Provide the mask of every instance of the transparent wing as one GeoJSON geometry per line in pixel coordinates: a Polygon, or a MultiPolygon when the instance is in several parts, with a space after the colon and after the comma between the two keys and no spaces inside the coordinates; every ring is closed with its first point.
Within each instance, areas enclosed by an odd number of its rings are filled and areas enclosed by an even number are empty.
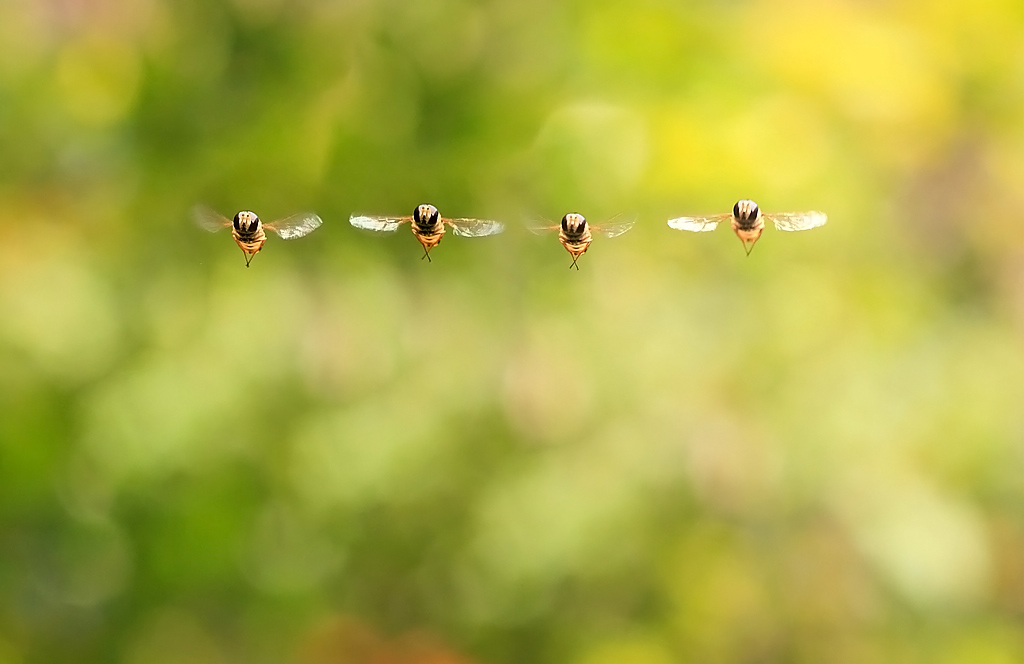
{"type": "Polygon", "coordinates": [[[808,212],[766,214],[764,216],[772,221],[778,230],[789,231],[798,231],[805,230],[821,226],[825,224],[828,216],[824,213],[816,211],[810,211],[808,212]]]}
{"type": "Polygon", "coordinates": [[[540,222],[528,221],[526,224],[526,228],[532,233],[536,235],[546,235],[552,232],[560,229],[560,224],[552,224],[549,222],[540,222]]]}
{"type": "Polygon", "coordinates": [[[668,220],[668,224],[672,229],[700,232],[711,231],[715,229],[719,223],[731,219],[731,214],[721,214],[720,215],[681,217],[668,220]]]}
{"type": "Polygon", "coordinates": [[[393,232],[397,230],[401,224],[412,220],[412,216],[402,217],[370,216],[359,215],[352,215],[349,220],[351,225],[357,228],[379,232],[393,232]]]}
{"type": "Polygon", "coordinates": [[[636,214],[631,216],[621,217],[617,216],[607,222],[596,225],[591,225],[592,232],[597,232],[608,238],[613,238],[623,234],[632,228],[636,221],[636,214]]]}
{"type": "Polygon", "coordinates": [[[302,237],[310,233],[321,225],[322,221],[319,216],[311,212],[302,212],[271,223],[264,224],[264,227],[274,231],[284,239],[292,239],[302,237]]]}
{"type": "Polygon", "coordinates": [[[223,228],[232,226],[232,221],[213,210],[203,205],[195,205],[192,210],[192,217],[196,224],[201,228],[210,232],[215,232],[223,228]]]}
{"type": "Polygon", "coordinates": [[[453,219],[443,219],[443,222],[449,224],[452,228],[455,234],[464,237],[481,237],[501,233],[504,229],[504,225],[499,221],[459,218],[453,219]]]}

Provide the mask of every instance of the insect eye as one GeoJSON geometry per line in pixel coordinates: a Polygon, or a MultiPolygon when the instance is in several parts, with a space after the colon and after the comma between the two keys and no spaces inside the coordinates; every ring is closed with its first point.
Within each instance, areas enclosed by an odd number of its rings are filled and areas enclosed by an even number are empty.
{"type": "Polygon", "coordinates": [[[439,218],[439,212],[435,210],[431,215],[430,218],[430,225],[433,225],[437,223],[439,218]]]}
{"type": "Polygon", "coordinates": [[[741,213],[740,212],[740,204],[738,201],[734,206],[733,210],[733,214],[735,218],[740,218],[741,213]]]}
{"type": "Polygon", "coordinates": [[[240,230],[240,212],[234,216],[233,221],[233,226],[236,230],[240,230]]]}
{"type": "Polygon", "coordinates": [[[752,202],[749,214],[749,218],[756,219],[758,215],[759,211],[758,206],[752,202]]]}
{"type": "Polygon", "coordinates": [[[568,215],[564,215],[561,221],[561,223],[562,229],[567,232],[569,231],[568,215]]]}

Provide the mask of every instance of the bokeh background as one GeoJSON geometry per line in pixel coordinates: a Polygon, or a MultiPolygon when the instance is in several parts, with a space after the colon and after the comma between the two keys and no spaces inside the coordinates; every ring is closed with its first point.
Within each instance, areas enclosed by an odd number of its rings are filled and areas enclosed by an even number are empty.
{"type": "Polygon", "coordinates": [[[0,663],[670,664],[676,662],[1016,663],[1024,658],[1024,6],[1017,0],[483,1],[467,0],[3,0],[0,24],[0,663]],[[667,217],[725,211],[747,196],[768,210],[824,209],[830,224],[805,234],[767,230],[749,259],[728,228],[700,235],[671,231],[667,217]],[[326,221],[314,235],[288,243],[273,236],[248,270],[228,233],[204,234],[188,218],[198,201],[225,212],[252,208],[266,220],[311,208],[326,221]],[[350,213],[407,214],[426,201],[446,215],[505,219],[506,234],[474,240],[448,236],[427,263],[408,229],[382,238],[350,228],[350,213]],[[557,220],[571,210],[598,222],[621,212],[640,215],[636,229],[612,241],[598,238],[576,272],[555,237],[525,233],[523,219],[557,220]]]}

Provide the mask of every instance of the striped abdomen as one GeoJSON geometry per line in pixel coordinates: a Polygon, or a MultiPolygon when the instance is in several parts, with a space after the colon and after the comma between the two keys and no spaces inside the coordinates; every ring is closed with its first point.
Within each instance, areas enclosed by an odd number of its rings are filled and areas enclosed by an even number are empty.
{"type": "Polygon", "coordinates": [[[414,235],[422,245],[427,253],[439,244],[443,237],[446,231],[443,222],[439,222],[426,226],[418,224],[414,221],[411,227],[414,235]]]}
{"type": "Polygon", "coordinates": [[[249,255],[253,255],[261,249],[266,240],[266,236],[261,224],[257,224],[254,230],[246,229],[247,230],[232,229],[232,234],[235,241],[244,252],[249,255]]]}
{"type": "Polygon", "coordinates": [[[592,241],[592,236],[588,225],[584,225],[581,231],[568,231],[563,227],[559,233],[559,239],[568,252],[576,259],[587,250],[592,241]]]}

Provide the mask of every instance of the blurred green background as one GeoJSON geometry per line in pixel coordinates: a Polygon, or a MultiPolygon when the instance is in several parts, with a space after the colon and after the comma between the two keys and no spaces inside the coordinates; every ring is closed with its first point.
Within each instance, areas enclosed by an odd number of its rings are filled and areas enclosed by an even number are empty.
{"type": "Polygon", "coordinates": [[[1024,12],[1020,0],[850,1],[395,0],[4,0],[0,19],[0,663],[670,664],[676,662],[1012,663],[1024,661],[1024,12]],[[768,229],[749,258],[728,228],[700,235],[670,231],[667,217],[727,211],[746,196],[768,211],[824,209],[828,226],[796,235],[768,229]],[[406,214],[427,201],[446,215],[505,219],[507,233],[474,241],[448,235],[428,264],[407,228],[382,238],[350,228],[350,213],[406,214]],[[197,201],[229,214],[250,208],[267,220],[311,208],[326,222],[313,236],[286,243],[273,235],[248,270],[229,234],[206,235],[188,218],[197,201]],[[576,272],[556,239],[523,232],[523,218],[557,219],[572,210],[596,222],[621,212],[639,214],[636,229],[616,240],[597,239],[576,272]]]}

